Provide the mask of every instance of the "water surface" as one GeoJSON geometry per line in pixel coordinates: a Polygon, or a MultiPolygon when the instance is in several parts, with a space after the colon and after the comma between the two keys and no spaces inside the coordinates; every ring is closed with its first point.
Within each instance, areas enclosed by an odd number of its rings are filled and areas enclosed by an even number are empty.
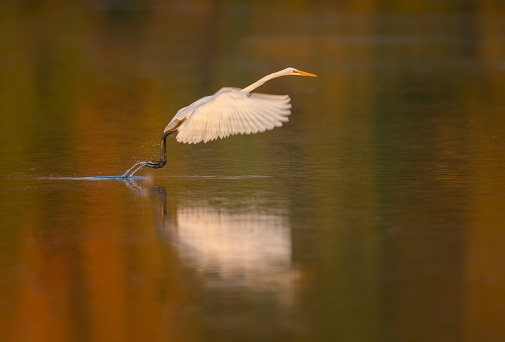
{"type": "Polygon", "coordinates": [[[373,1],[358,2],[361,8],[304,5],[294,2],[288,6],[252,5],[151,5],[71,7],[42,5],[1,11],[2,51],[0,62],[0,336],[7,341],[406,341],[499,341],[505,339],[503,299],[505,295],[505,224],[504,141],[505,11],[490,1],[463,8],[448,0],[430,8],[386,8],[373,1]],[[106,179],[121,174],[137,162],[158,158],[160,133],[178,109],[225,86],[245,87],[265,75],[288,66],[315,73],[319,78],[285,77],[262,85],[260,92],[291,95],[293,107],[291,119],[283,128],[252,136],[238,136],[206,144],[184,145],[168,140],[169,163],[162,170],[141,169],[134,179],[106,179]]]}

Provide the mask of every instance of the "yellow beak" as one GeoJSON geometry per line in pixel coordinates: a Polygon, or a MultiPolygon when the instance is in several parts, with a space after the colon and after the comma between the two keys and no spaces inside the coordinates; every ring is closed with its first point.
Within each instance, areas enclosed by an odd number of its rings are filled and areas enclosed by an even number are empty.
{"type": "Polygon", "coordinates": [[[298,70],[295,70],[295,72],[303,76],[317,77],[317,75],[302,71],[298,70]]]}

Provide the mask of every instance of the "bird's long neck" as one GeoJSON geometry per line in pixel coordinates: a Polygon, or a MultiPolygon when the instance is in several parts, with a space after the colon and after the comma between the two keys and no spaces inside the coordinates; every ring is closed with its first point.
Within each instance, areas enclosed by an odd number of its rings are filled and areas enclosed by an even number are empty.
{"type": "Polygon", "coordinates": [[[283,72],[285,70],[282,70],[265,76],[259,80],[245,88],[244,88],[240,91],[243,92],[247,93],[252,91],[262,85],[266,82],[272,79],[285,75],[283,72]]]}

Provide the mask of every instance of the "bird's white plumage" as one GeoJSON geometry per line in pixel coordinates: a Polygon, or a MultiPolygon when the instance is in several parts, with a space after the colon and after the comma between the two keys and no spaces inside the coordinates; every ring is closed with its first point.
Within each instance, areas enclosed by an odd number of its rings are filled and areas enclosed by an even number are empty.
{"type": "MultiPolygon", "coordinates": [[[[252,134],[282,126],[283,122],[287,122],[291,107],[289,95],[272,95],[252,93],[253,90],[270,80],[282,76],[293,75],[318,77],[315,75],[289,67],[265,76],[259,80],[243,89],[227,87],[220,90],[213,95],[204,97],[178,111],[174,117],[166,127],[162,138],[162,157],[164,154],[164,147],[166,136],[178,131],[176,138],[178,142],[193,143],[205,142],[238,134],[252,134]]],[[[160,161],[151,165],[165,165],[166,161],[161,157],[160,161]]]]}
{"type": "Polygon", "coordinates": [[[178,111],[166,128],[165,132],[177,129],[178,133],[176,138],[178,142],[187,143],[194,143],[205,142],[238,134],[252,134],[282,126],[283,122],[287,122],[291,107],[289,95],[272,95],[244,92],[237,88],[225,87],[212,95],[205,97],[178,111]]]}

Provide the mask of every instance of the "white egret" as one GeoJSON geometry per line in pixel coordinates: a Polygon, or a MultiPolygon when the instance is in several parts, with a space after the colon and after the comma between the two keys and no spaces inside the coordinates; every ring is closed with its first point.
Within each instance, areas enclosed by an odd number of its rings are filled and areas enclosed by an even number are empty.
{"type": "Polygon", "coordinates": [[[159,161],[150,161],[143,165],[155,168],[161,168],[167,163],[166,148],[166,139],[168,135],[177,132],[176,141],[184,143],[193,143],[206,142],[239,134],[254,134],[282,126],[283,122],[287,122],[291,107],[289,95],[275,95],[252,93],[253,90],[270,80],[282,76],[295,75],[316,77],[318,76],[289,67],[280,71],[267,75],[244,89],[224,87],[212,95],[204,97],[179,110],[166,127],[161,138],[161,155],[159,161]]]}

